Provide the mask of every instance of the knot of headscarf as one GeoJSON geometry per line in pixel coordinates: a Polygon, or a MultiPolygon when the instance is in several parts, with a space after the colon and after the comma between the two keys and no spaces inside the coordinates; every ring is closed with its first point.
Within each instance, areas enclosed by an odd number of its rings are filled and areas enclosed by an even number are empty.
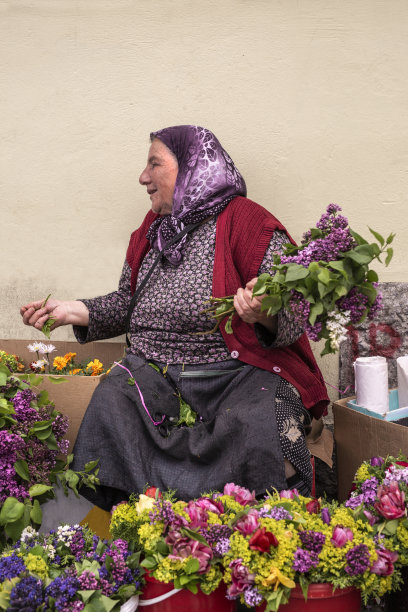
{"type": "MultiPolygon", "coordinates": [[[[173,152],[178,162],[178,172],[176,180],[171,214],[162,216],[155,220],[149,229],[146,237],[154,248],[162,250],[166,243],[188,224],[197,223],[221,212],[233,198],[239,195],[246,196],[246,186],[243,178],[235,166],[231,158],[211,131],[198,126],[185,125],[166,128],[150,134],[151,139],[158,138],[173,152]]],[[[184,247],[187,239],[187,235],[164,251],[165,257],[176,267],[182,260],[184,247]]]]}

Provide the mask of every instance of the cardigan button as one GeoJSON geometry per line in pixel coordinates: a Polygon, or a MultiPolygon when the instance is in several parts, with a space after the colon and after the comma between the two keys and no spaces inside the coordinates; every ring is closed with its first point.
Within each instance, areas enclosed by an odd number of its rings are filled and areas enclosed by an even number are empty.
{"type": "Polygon", "coordinates": [[[239,355],[239,352],[235,350],[231,352],[230,356],[234,359],[238,359],[239,355]]]}
{"type": "Polygon", "coordinates": [[[281,372],[281,368],[277,366],[274,366],[273,369],[273,371],[277,373],[281,372]]]}

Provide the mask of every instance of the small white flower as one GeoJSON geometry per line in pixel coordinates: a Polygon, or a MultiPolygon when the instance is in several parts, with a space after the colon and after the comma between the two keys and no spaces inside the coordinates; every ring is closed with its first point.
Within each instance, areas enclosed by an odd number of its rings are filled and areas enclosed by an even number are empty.
{"type": "Polygon", "coordinates": [[[42,343],[38,342],[32,344],[29,344],[27,347],[30,352],[39,352],[41,351],[42,343]]]}
{"type": "Polygon", "coordinates": [[[38,532],[31,526],[27,526],[22,532],[20,538],[21,542],[26,542],[38,536],[38,532]]]}
{"type": "Polygon", "coordinates": [[[48,361],[45,359],[41,359],[32,363],[32,367],[37,368],[35,369],[40,369],[46,365],[48,365],[48,361]]]}
{"type": "Polygon", "coordinates": [[[55,346],[51,344],[47,345],[43,344],[44,349],[44,353],[48,354],[56,350],[56,348],[55,346]]]}

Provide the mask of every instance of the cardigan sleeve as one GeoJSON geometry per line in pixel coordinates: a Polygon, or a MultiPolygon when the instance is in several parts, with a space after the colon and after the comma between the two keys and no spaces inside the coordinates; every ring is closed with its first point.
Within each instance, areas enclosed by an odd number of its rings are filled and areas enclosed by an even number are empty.
{"type": "Polygon", "coordinates": [[[79,299],[87,306],[89,313],[89,323],[87,327],[83,326],[73,326],[74,335],[79,343],[84,343],[111,338],[121,335],[125,332],[126,317],[131,299],[131,293],[130,289],[131,279],[131,269],[127,261],[125,261],[119,283],[118,290],[103,296],[96,297],[91,299],[79,299]]]}
{"type": "MultiPolygon", "coordinates": [[[[260,324],[256,323],[254,326],[257,338],[263,348],[276,348],[289,345],[296,341],[304,332],[303,326],[297,321],[292,313],[283,309],[278,314],[278,323],[277,332],[275,335],[260,324]]],[[[270,272],[273,264],[273,255],[282,251],[284,245],[289,242],[287,234],[281,230],[276,230],[273,235],[258,271],[258,275],[265,273],[270,272]]]]}

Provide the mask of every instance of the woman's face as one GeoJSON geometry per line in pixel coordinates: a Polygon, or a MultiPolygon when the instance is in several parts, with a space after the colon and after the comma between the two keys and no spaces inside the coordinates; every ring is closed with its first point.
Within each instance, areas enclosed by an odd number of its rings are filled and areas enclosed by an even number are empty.
{"type": "Polygon", "coordinates": [[[150,196],[152,211],[161,215],[170,214],[172,210],[174,189],[178,172],[178,164],[176,158],[163,142],[155,137],[149,149],[147,165],[140,176],[139,181],[141,185],[145,185],[150,196]]]}

